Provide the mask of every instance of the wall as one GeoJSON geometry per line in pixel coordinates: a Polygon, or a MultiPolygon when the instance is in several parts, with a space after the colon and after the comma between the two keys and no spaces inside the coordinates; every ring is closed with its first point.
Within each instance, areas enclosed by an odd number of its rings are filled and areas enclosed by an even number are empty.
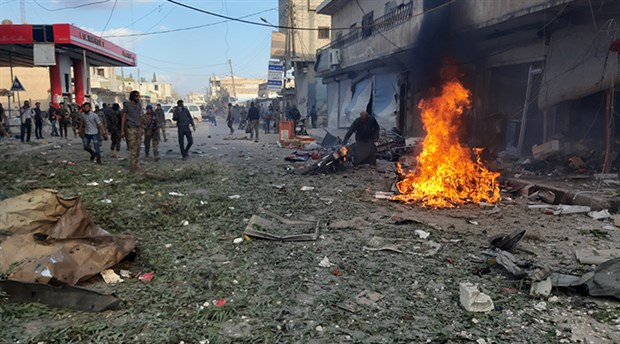
{"type": "MultiPolygon", "coordinates": [[[[19,79],[26,91],[20,92],[19,97],[23,105],[23,100],[31,100],[33,105],[36,102],[41,102],[41,108],[47,108],[50,100],[50,81],[49,69],[45,67],[28,68],[24,67],[15,67],[13,70],[13,74],[19,79]]],[[[10,89],[12,84],[10,68],[6,67],[2,67],[0,70],[0,88],[10,89]]],[[[16,93],[11,99],[11,108],[14,109],[18,107],[18,98],[16,93]]],[[[3,105],[6,110],[7,108],[7,97],[0,97],[0,101],[3,105]]]]}
{"type": "Polygon", "coordinates": [[[457,14],[452,16],[452,29],[455,31],[465,31],[482,28],[512,19],[556,6],[575,1],[576,0],[460,0],[452,3],[452,13],[457,14]]]}
{"type": "MultiPolygon", "coordinates": [[[[326,15],[317,14],[315,10],[323,0],[279,0],[279,26],[290,26],[288,6],[292,4],[293,8],[293,27],[308,27],[312,28],[325,27],[330,27],[331,22],[331,18],[326,15]]],[[[295,44],[291,48],[293,52],[292,59],[298,61],[314,61],[316,57],[316,50],[330,42],[330,38],[320,39],[316,30],[294,30],[292,40],[295,44]]],[[[286,29],[280,30],[286,34],[290,31],[286,29]]]]}

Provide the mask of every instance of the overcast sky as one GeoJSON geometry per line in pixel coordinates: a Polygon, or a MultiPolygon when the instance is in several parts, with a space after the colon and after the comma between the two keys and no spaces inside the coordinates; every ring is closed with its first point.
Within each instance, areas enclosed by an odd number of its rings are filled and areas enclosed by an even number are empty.
{"type": "MultiPolygon", "coordinates": [[[[174,90],[183,95],[190,91],[205,92],[210,75],[225,76],[229,75],[228,59],[232,59],[234,74],[243,77],[266,78],[270,47],[271,28],[256,26],[235,22],[222,23],[196,29],[168,33],[144,34],[221,22],[222,19],[181,7],[163,0],[115,0],[94,0],[25,0],[25,20],[31,24],[70,23],[99,35],[105,29],[102,36],[136,53],[138,57],[138,68],[125,68],[126,77],[131,72],[136,79],[138,73],[149,81],[155,71],[159,79],[172,82],[174,90]],[[104,2],[73,9],[67,8],[97,2],[104,2]],[[119,37],[135,34],[140,36],[119,37]]],[[[262,16],[273,24],[278,22],[277,0],[177,0],[183,3],[202,9],[235,17],[266,11],[245,19],[259,22],[262,16]]],[[[0,0],[0,20],[9,19],[16,24],[21,23],[20,0],[0,0]]]]}

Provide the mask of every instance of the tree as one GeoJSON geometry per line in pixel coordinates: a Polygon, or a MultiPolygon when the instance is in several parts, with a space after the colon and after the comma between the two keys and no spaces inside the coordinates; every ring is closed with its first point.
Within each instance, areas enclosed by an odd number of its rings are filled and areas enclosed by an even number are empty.
{"type": "Polygon", "coordinates": [[[145,83],[146,81],[147,80],[143,77],[141,77],[140,82],[145,83]]]}
{"type": "Polygon", "coordinates": [[[129,74],[129,79],[134,80],[133,77],[132,73],[129,74]]]}
{"type": "Polygon", "coordinates": [[[152,80],[153,83],[157,82],[156,74],[154,71],[153,75],[152,80]]]}

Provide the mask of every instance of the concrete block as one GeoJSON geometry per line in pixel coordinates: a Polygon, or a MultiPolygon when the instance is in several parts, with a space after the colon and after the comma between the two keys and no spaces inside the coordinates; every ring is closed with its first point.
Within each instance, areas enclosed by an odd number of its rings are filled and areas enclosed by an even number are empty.
{"type": "Polygon", "coordinates": [[[488,312],[494,309],[494,305],[492,299],[487,295],[479,291],[477,285],[467,282],[461,282],[459,286],[460,288],[460,302],[464,309],[470,312],[488,312]]]}

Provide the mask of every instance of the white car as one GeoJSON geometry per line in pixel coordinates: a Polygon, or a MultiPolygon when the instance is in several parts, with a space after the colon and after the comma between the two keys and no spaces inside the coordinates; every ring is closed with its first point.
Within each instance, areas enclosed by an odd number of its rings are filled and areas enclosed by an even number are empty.
{"type": "MultiPolygon", "coordinates": [[[[173,117],[174,109],[176,108],[176,104],[162,104],[162,109],[164,112],[166,122],[168,126],[176,126],[175,120],[173,122],[173,117]]],[[[202,119],[200,107],[197,105],[192,103],[188,103],[183,106],[187,107],[194,121],[194,124],[197,125],[202,119]]]]}

